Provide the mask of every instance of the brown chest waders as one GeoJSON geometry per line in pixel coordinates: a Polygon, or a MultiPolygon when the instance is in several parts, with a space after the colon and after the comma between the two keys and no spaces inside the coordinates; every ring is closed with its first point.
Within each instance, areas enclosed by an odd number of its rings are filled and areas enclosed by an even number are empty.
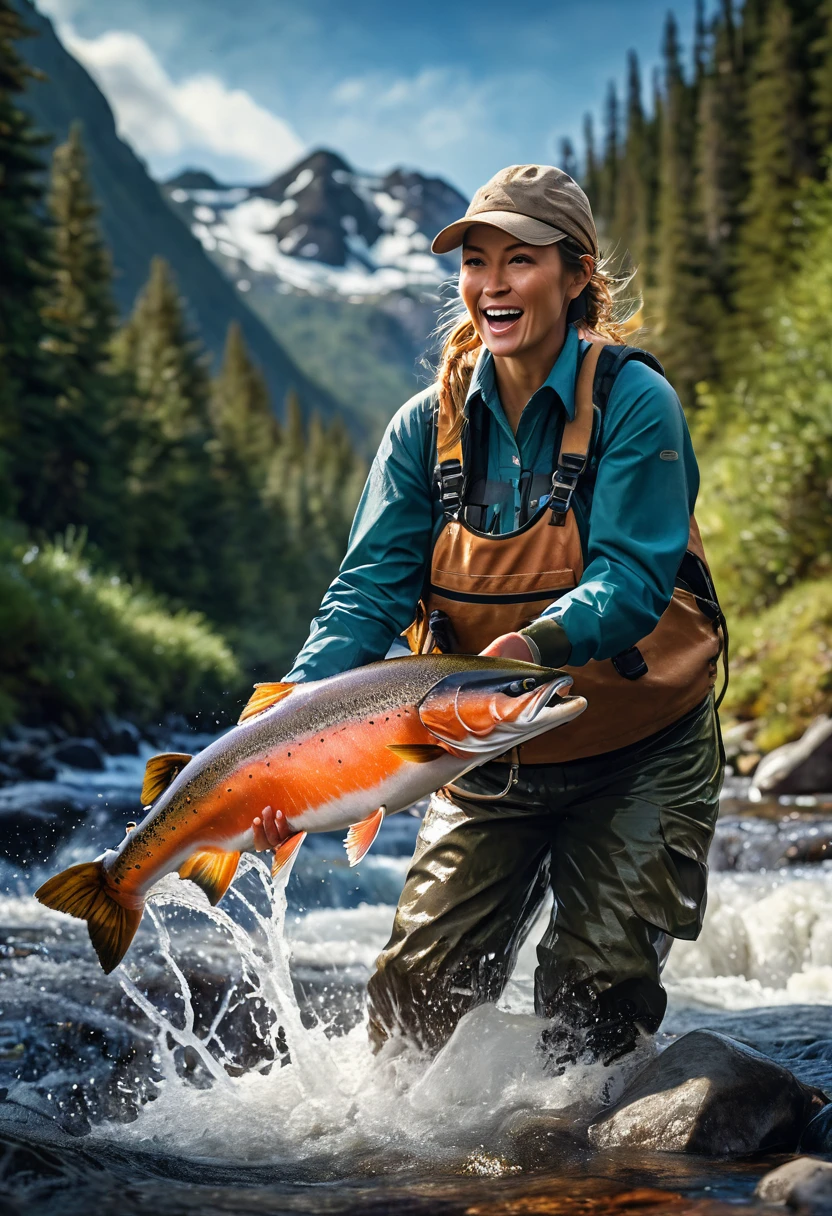
{"type": "MultiPolygon", "coordinates": [[[[573,508],[573,496],[588,467],[601,379],[596,375],[603,350],[631,357],[634,352],[593,342],[584,358],[577,380],[575,417],[565,424],[550,498],[523,527],[509,533],[489,534],[475,530],[463,518],[465,475],[462,440],[450,440],[452,418],[441,405],[437,419],[437,472],[447,521],[434,544],[429,582],[406,638],[414,653],[447,648],[429,627],[432,612],[442,612],[457,653],[479,653],[498,636],[528,626],[565,592],[579,585],[584,567],[581,539],[573,508]]],[[[698,527],[691,517],[689,545],[670,603],[652,632],[620,656],[566,669],[574,678],[572,693],[586,697],[588,709],[572,722],[523,745],[519,750],[520,764],[561,763],[600,754],[640,741],[674,722],[702,702],[714,686],[723,639],[723,621],[712,588],[698,527]]]]}
{"type": "MultiPolygon", "coordinates": [[[[700,931],[706,901],[707,855],[716,819],[724,763],[712,695],[724,624],[709,578],[698,530],[692,518],[689,546],[671,603],[654,631],[622,656],[572,669],[575,692],[587,696],[588,708],[580,718],[524,746],[515,754],[478,768],[434,799],[425,818],[388,941],[369,983],[369,1031],[376,1048],[399,1033],[430,1052],[442,1046],[465,1013],[500,996],[548,888],[554,892],[554,911],[537,949],[535,1012],[551,1021],[541,1037],[550,1070],[582,1057],[612,1061],[635,1045],[639,1030],[657,1030],[667,1002],[659,977],[671,937],[694,939],[700,931]]],[[[633,351],[591,345],[578,375],[575,418],[564,429],[550,500],[523,527],[505,535],[485,535],[460,518],[465,489],[463,444],[448,442],[450,418],[438,414],[439,480],[447,519],[433,551],[429,586],[407,636],[412,649],[477,652],[501,634],[524,627],[582,578],[583,555],[572,503],[576,487],[587,471],[595,424],[617,370],[633,351]],[[430,615],[437,612],[443,629],[430,630],[430,615]]]]}

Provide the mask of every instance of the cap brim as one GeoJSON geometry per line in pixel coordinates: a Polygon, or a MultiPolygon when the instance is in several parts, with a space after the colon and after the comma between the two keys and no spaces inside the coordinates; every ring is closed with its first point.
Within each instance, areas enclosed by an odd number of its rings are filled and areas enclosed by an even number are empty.
{"type": "Polygon", "coordinates": [[[431,249],[434,254],[445,254],[462,245],[465,232],[474,224],[484,224],[498,228],[526,244],[542,246],[555,243],[565,238],[567,234],[561,230],[540,220],[514,212],[492,211],[464,217],[441,230],[432,242],[431,249]]]}

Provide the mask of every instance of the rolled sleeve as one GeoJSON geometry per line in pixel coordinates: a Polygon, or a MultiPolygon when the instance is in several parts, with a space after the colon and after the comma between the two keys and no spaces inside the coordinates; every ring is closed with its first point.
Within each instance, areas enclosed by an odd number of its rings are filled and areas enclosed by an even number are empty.
{"type": "Polygon", "coordinates": [[[690,522],[698,486],[698,471],[684,415],[674,390],[660,375],[642,364],[631,362],[620,372],[609,400],[600,437],[596,480],[589,521],[585,570],[577,588],[563,596],[543,615],[560,623],[571,643],[570,665],[580,666],[592,659],[607,659],[627,649],[652,632],[672,597],[676,575],[688,543],[690,522]]]}
{"type": "Polygon", "coordinates": [[[394,638],[413,621],[431,550],[433,523],[431,480],[432,401],[425,392],[404,405],[388,426],[370,471],[351,529],[348,549],[339,572],[327,592],[306,641],[286,679],[297,682],[321,679],[384,657],[394,638]]]}

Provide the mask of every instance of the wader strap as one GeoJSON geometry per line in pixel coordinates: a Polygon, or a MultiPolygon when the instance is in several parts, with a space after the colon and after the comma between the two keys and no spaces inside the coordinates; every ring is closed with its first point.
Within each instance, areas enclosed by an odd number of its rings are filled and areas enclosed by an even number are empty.
{"type": "Polygon", "coordinates": [[[580,477],[586,467],[592,435],[594,418],[593,388],[597,364],[605,344],[600,342],[593,342],[584,357],[577,378],[575,394],[575,416],[564,426],[557,466],[552,478],[552,488],[549,504],[551,511],[550,525],[563,526],[571,506],[572,498],[580,477]]]}
{"type": "Polygon", "coordinates": [[[435,468],[435,477],[438,483],[440,499],[443,511],[447,517],[456,518],[462,504],[464,484],[463,459],[463,448],[461,434],[452,440],[448,440],[452,425],[452,419],[440,403],[437,415],[437,464],[435,468]]]}

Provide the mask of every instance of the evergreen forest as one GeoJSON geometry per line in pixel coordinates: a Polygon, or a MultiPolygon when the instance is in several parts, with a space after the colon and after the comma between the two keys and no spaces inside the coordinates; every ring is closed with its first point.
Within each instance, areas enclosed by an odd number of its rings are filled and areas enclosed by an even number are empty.
{"type": "MultiPolygon", "coordinates": [[[[724,0],[708,8],[698,0],[690,54],[684,51],[676,21],[669,15],[664,30],[662,68],[646,86],[637,59],[630,53],[625,97],[610,85],[600,137],[587,117],[582,179],[592,201],[605,253],[623,280],[636,271],[621,305],[640,303],[632,340],[658,354],[681,398],[693,433],[702,479],[697,515],[732,633],[732,681],[724,707],[730,717],[757,720],[757,743],[763,751],[797,736],[817,714],[832,712],[832,120],[832,0],[724,0]]],[[[562,158],[574,166],[575,151],[565,143],[562,158]]]]}
{"type": "Polygon", "coordinates": [[[66,143],[51,150],[19,103],[26,83],[25,30],[13,6],[0,0],[0,224],[0,626],[0,723],[51,721],[70,731],[94,730],[112,713],[147,725],[174,711],[210,727],[232,718],[253,678],[278,678],[290,663],[342,554],[365,471],[338,419],[325,425],[290,393],[278,420],[262,376],[249,355],[238,324],[230,324],[222,362],[214,375],[167,263],[156,258],[130,317],[120,323],[113,300],[111,259],[100,234],[80,125],[74,126],[66,143]]]}

